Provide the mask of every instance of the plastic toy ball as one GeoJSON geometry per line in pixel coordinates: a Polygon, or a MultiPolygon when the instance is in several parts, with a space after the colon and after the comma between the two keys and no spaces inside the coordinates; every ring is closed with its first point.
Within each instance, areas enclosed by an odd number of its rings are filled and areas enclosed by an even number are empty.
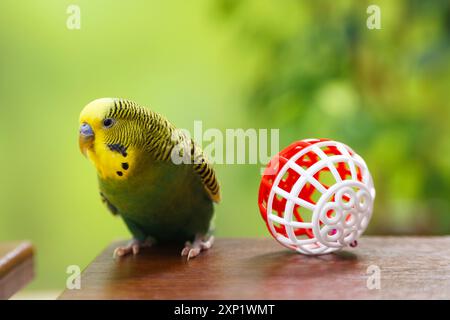
{"type": "Polygon", "coordinates": [[[363,159],[345,144],[325,139],[308,139],[295,142],[282,151],[271,160],[264,172],[260,186],[258,199],[260,211],[272,236],[283,245],[300,253],[311,255],[326,254],[340,249],[348,245],[354,246],[357,240],[367,227],[372,215],[375,192],[371,175],[363,159]]]}

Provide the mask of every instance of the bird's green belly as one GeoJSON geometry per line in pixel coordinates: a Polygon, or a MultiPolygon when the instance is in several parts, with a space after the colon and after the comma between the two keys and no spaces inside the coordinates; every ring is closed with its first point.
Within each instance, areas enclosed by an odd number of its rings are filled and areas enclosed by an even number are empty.
{"type": "Polygon", "coordinates": [[[140,170],[138,174],[132,175],[126,180],[100,180],[100,190],[108,201],[118,210],[134,237],[142,240],[146,237],[151,237],[161,242],[171,241],[176,242],[190,240],[198,233],[205,234],[208,230],[213,211],[212,201],[208,197],[199,178],[192,171],[189,166],[163,163],[159,164],[153,164],[144,171],[140,170]]]}

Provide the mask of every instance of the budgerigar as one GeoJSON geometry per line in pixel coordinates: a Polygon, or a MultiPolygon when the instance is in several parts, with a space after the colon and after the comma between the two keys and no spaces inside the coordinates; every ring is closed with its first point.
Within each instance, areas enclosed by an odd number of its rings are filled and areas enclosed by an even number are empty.
{"type": "Polygon", "coordinates": [[[210,232],[210,224],[213,214],[213,202],[220,202],[220,189],[215,173],[203,154],[200,147],[162,116],[131,101],[117,98],[102,98],[93,101],[85,106],[80,116],[79,144],[82,152],[96,167],[98,177],[101,199],[112,213],[121,217],[133,236],[133,240],[127,245],[116,248],[114,256],[123,256],[130,253],[137,254],[141,247],[160,242],[179,242],[184,244],[181,254],[189,259],[198,255],[203,250],[210,248],[214,239],[210,232]]]}

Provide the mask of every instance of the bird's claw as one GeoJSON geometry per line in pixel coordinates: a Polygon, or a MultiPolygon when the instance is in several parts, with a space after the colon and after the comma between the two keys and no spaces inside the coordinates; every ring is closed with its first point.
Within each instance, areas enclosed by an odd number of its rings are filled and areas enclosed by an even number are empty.
{"type": "Polygon", "coordinates": [[[153,243],[149,240],[141,241],[134,239],[124,246],[120,246],[115,249],[113,255],[114,258],[121,257],[125,256],[132,253],[133,255],[137,255],[139,253],[140,249],[146,247],[150,247],[153,243]]]}
{"type": "Polygon", "coordinates": [[[193,243],[189,242],[189,241],[185,243],[185,247],[183,248],[181,252],[181,256],[186,256],[188,261],[189,260],[197,256],[203,251],[210,249],[212,246],[214,241],[214,237],[210,236],[207,240],[205,240],[201,237],[196,237],[196,238],[193,243]]]}

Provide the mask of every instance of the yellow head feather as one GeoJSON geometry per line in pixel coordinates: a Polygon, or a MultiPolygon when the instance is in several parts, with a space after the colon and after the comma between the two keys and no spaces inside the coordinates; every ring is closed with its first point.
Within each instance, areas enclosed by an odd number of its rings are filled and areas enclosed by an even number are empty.
{"type": "Polygon", "coordinates": [[[109,145],[106,138],[107,131],[111,129],[105,127],[104,122],[113,107],[114,108],[120,100],[115,98],[101,98],[93,101],[86,105],[82,111],[79,118],[80,125],[87,124],[91,129],[94,135],[85,137],[80,133],[79,140],[80,149],[84,155],[94,163],[100,177],[104,179],[126,179],[134,167],[135,159],[135,153],[132,147],[129,147],[125,150],[121,150],[119,145],[109,145]]]}

